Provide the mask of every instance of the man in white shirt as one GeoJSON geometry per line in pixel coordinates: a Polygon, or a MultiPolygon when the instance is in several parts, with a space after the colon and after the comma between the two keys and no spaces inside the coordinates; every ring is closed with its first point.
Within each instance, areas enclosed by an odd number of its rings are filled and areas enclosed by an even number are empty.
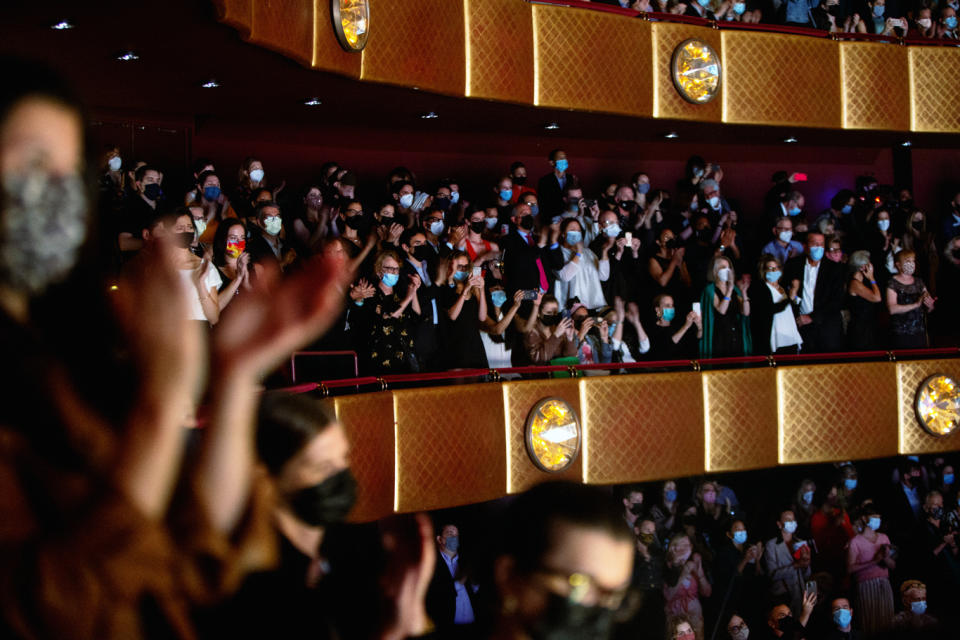
{"type": "Polygon", "coordinates": [[[842,268],[839,264],[823,260],[825,249],[825,238],[820,232],[809,232],[805,253],[788,261],[784,269],[786,279],[790,284],[789,294],[798,314],[797,323],[803,342],[803,352],[828,352],[841,350],[843,343],[843,331],[840,311],[843,303],[844,283],[842,268]]]}

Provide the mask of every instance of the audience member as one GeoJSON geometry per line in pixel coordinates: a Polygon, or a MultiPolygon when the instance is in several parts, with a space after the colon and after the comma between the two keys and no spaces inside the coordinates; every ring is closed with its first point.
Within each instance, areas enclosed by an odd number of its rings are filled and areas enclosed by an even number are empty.
{"type": "Polygon", "coordinates": [[[919,277],[915,276],[916,265],[915,252],[908,250],[903,250],[896,255],[895,264],[897,272],[888,282],[886,290],[886,302],[890,317],[891,345],[896,349],[910,349],[923,348],[928,345],[926,315],[934,309],[935,300],[919,277]]]}
{"type": "Polygon", "coordinates": [[[784,599],[788,604],[788,614],[791,610],[798,617],[803,609],[803,597],[806,581],[811,576],[810,565],[811,557],[809,545],[794,536],[797,529],[797,524],[793,511],[786,510],[781,513],[776,523],[780,532],[778,536],[767,541],[762,556],[766,573],[770,580],[770,591],[773,596],[784,599]]]}
{"type": "Polygon", "coordinates": [[[737,280],[731,261],[722,255],[714,259],[708,270],[708,283],[704,289],[700,301],[702,312],[703,329],[700,344],[700,356],[705,358],[718,357],[732,357],[752,355],[752,337],[749,321],[751,309],[748,293],[749,277],[737,280]]]}
{"type": "Polygon", "coordinates": [[[790,297],[794,302],[798,313],[797,322],[804,346],[804,351],[815,353],[837,351],[841,348],[843,340],[842,318],[840,312],[843,301],[842,267],[832,262],[823,260],[825,252],[825,238],[820,232],[812,232],[808,234],[805,255],[793,258],[784,265],[784,276],[790,284],[790,297]]]}
{"type": "Polygon", "coordinates": [[[854,584],[858,608],[862,615],[861,624],[865,634],[871,634],[885,630],[890,626],[894,613],[893,595],[889,579],[889,573],[896,565],[891,553],[890,539],[885,534],[877,532],[881,525],[881,518],[877,509],[868,503],[861,511],[857,524],[859,532],[850,542],[847,563],[847,568],[854,584]]]}

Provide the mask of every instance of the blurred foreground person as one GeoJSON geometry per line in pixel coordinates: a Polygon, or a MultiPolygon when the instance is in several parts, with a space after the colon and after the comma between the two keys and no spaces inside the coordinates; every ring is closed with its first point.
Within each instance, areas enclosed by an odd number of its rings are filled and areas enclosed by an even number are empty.
{"type": "Polygon", "coordinates": [[[298,347],[323,331],[336,316],[351,269],[332,261],[313,262],[302,274],[235,302],[230,317],[219,324],[208,351],[199,328],[189,320],[171,244],[160,239],[142,251],[112,298],[114,313],[107,313],[106,286],[83,257],[97,255],[84,175],[83,114],[68,88],[46,68],[16,60],[2,60],[9,71],[0,92],[0,344],[5,360],[1,374],[6,400],[0,408],[0,637],[89,638],[196,637],[188,610],[232,588],[245,571],[271,555],[260,543],[267,502],[253,477],[256,389],[259,379],[298,347]],[[205,390],[202,372],[209,367],[208,424],[197,440],[196,457],[185,462],[185,425],[192,421],[195,399],[205,390]]]}
{"type": "Polygon", "coordinates": [[[494,577],[500,596],[500,610],[492,637],[501,640],[578,638],[603,640],[609,636],[630,584],[634,551],[633,535],[622,519],[611,497],[601,489],[568,482],[551,482],[540,485],[516,498],[506,519],[507,529],[503,554],[494,563],[494,577]]]}

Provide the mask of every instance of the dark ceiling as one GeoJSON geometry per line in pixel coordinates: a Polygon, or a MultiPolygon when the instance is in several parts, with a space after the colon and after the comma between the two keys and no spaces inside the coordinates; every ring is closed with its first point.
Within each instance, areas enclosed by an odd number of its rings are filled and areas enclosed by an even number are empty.
{"type": "Polygon", "coordinates": [[[678,131],[680,139],[725,144],[780,144],[785,137],[796,136],[802,145],[827,146],[891,147],[909,138],[916,147],[958,147],[960,136],[831,131],[686,123],[537,108],[434,95],[426,92],[356,81],[332,74],[308,70],[283,56],[243,42],[236,30],[216,22],[213,4],[204,0],[69,2],[61,1],[27,2],[6,2],[0,32],[0,51],[48,61],[74,81],[93,113],[192,123],[199,130],[212,123],[259,123],[274,127],[309,127],[311,131],[357,128],[424,134],[451,132],[588,139],[613,143],[662,142],[665,132],[678,131]],[[139,61],[117,61],[117,55],[128,49],[138,53],[139,61]],[[50,26],[65,18],[76,26],[70,30],[53,30],[50,26]],[[320,107],[304,107],[304,99],[317,96],[323,103],[320,107]],[[213,78],[222,84],[218,89],[204,89],[200,85],[213,78]],[[544,131],[545,123],[559,122],[559,132],[544,131]],[[441,116],[427,121],[419,117],[430,110],[441,116]]]}

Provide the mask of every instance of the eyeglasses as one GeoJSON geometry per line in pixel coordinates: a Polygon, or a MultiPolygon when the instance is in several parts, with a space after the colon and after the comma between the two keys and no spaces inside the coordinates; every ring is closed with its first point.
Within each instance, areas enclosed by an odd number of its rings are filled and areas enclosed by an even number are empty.
{"type": "Polygon", "coordinates": [[[625,598],[629,587],[624,587],[617,589],[609,589],[599,586],[594,578],[588,574],[577,572],[569,574],[560,570],[543,567],[536,571],[545,577],[551,589],[558,594],[566,597],[571,603],[589,606],[596,604],[607,609],[614,610],[619,609],[625,598]]]}
{"type": "Polygon", "coordinates": [[[382,266],[381,268],[384,273],[391,274],[399,274],[400,271],[398,267],[392,267],[382,266]]]}
{"type": "Polygon", "coordinates": [[[746,624],[742,624],[740,625],[735,625],[728,627],[728,630],[731,635],[737,635],[741,633],[744,629],[748,629],[746,624]]]}

